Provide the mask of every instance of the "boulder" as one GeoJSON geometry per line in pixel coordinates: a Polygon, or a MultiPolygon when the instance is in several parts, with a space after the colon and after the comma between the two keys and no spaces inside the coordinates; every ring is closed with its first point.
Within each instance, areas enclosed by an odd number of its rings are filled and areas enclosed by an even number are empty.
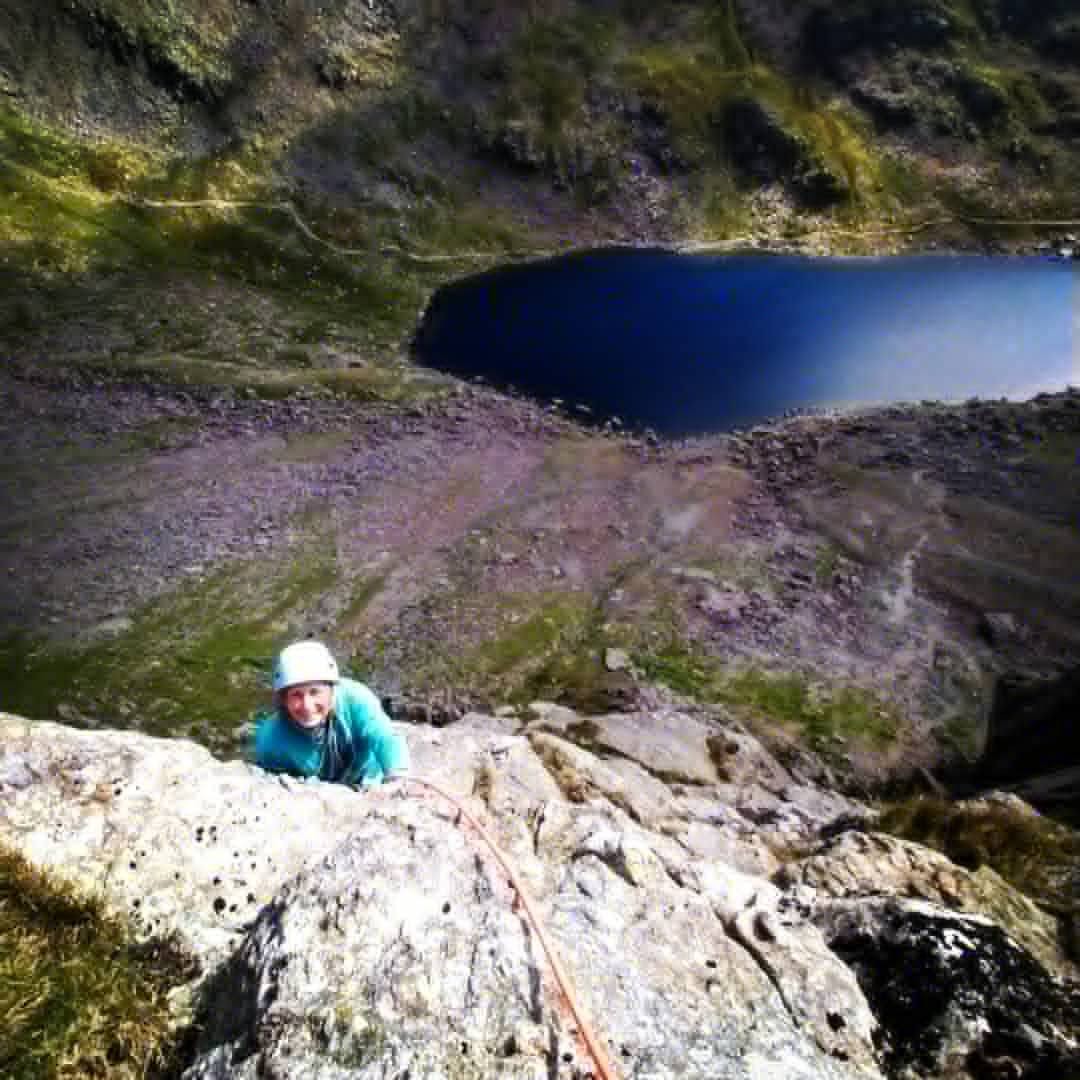
{"type": "Polygon", "coordinates": [[[836,900],[819,906],[815,917],[832,949],[853,967],[883,1029],[882,1051],[885,1072],[896,1080],[922,1080],[927,1077],[948,1077],[952,1080],[982,1080],[987,1077],[1062,1078],[1080,1076],[1080,991],[1075,983],[1058,983],[1023,949],[988,919],[948,911],[923,901],[886,897],[870,900],[836,900]]]}
{"type": "Polygon", "coordinates": [[[671,783],[707,784],[716,781],[717,775],[709,747],[709,740],[714,734],[712,727],[692,716],[676,711],[625,713],[583,718],[568,709],[537,703],[532,708],[536,718],[528,729],[532,731],[547,731],[563,735],[586,748],[606,755],[614,754],[636,762],[658,779],[671,783]]]}
{"type": "Polygon", "coordinates": [[[252,919],[300,867],[332,850],[361,821],[367,810],[363,798],[347,788],[273,776],[241,762],[222,763],[193,741],[159,739],[137,733],[107,730],[91,732],[49,723],[36,723],[0,712],[0,841],[20,852],[35,865],[101,897],[111,910],[128,917],[141,936],[175,935],[179,944],[210,970],[232,955],[252,919]]]}
{"type": "Polygon", "coordinates": [[[849,899],[888,896],[919,899],[953,910],[991,918],[1012,938],[1050,971],[1063,976],[1076,976],[1076,969],[1068,958],[1058,920],[1047,914],[987,866],[972,872],[958,866],[941,853],[890,835],[850,830],[827,841],[817,853],[781,868],[774,881],[782,887],[809,886],[822,898],[849,899]]]}
{"type": "MultiPolygon", "coordinates": [[[[548,984],[539,944],[515,910],[504,878],[476,853],[470,834],[454,826],[451,815],[415,799],[379,802],[353,836],[290,883],[258,917],[236,958],[216,975],[206,997],[205,1026],[184,1080],[273,1076],[372,1077],[388,1076],[545,1078],[581,1076],[591,1066],[578,1044],[572,1022],[548,984]]],[[[588,811],[567,817],[572,855],[553,894],[540,900],[545,924],[563,954],[582,1006],[625,1075],[722,1078],[780,1076],[806,1080],[879,1075],[867,1057],[869,1038],[856,1045],[846,1032],[831,1032],[834,1054],[827,1053],[797,1027],[770,977],[744,947],[729,937],[709,898],[642,871],[650,856],[628,842],[615,821],[588,811]],[[860,1061],[841,1060],[857,1050],[860,1061]]]]}
{"type": "Polygon", "coordinates": [[[990,714],[985,749],[974,771],[973,782],[981,788],[1008,786],[1038,807],[1066,810],[1080,801],[1080,737],[1075,719],[1080,715],[1080,667],[1075,667],[1053,676],[1014,673],[1001,677],[996,684],[990,714]]]}

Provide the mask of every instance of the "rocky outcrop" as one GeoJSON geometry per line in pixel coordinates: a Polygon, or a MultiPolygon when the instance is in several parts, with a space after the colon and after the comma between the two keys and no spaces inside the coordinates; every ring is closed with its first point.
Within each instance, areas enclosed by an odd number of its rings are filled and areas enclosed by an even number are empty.
{"type": "Polygon", "coordinates": [[[756,183],[783,182],[793,193],[800,204],[809,208],[824,208],[851,196],[847,181],[830,168],[805,138],[787,128],[768,106],[753,98],[740,96],[727,104],[718,123],[718,128],[728,153],[740,172],[756,183]]]}
{"type": "MultiPolygon", "coordinates": [[[[147,937],[172,935],[202,962],[195,1003],[199,1017],[185,1078],[289,1076],[576,1077],[592,1068],[543,958],[540,940],[515,901],[524,889],[571,976],[578,999],[623,1076],[846,1080],[892,1075],[906,1038],[869,960],[878,940],[857,919],[880,902],[837,889],[812,855],[797,874],[766,879],[796,843],[809,850],[842,819],[869,819],[869,811],[792,774],[739,726],[673,711],[584,718],[550,705],[522,717],[468,715],[446,726],[408,727],[417,778],[404,789],[369,792],[274,777],[242,762],[221,762],[193,743],[112,731],[80,731],[0,714],[0,841],[51,872],[95,891],[147,937]],[[468,822],[474,816],[513,866],[515,886],[468,822]]],[[[1065,990],[988,919],[980,924],[1023,967],[1047,1017],[1059,1015],[1065,990]]],[[[924,903],[933,939],[936,918],[950,935],[957,915],[924,903]]],[[[888,942],[890,964],[904,963],[906,944],[888,942]]],[[[1062,1040],[1039,1034],[1048,1053],[1064,1053],[1062,1040]]]]}
{"type": "Polygon", "coordinates": [[[1080,1075],[1080,991],[1057,983],[999,928],[987,919],[950,913],[921,901],[883,898],[865,902],[838,901],[824,906],[816,917],[833,949],[859,973],[860,982],[883,1025],[882,1057],[886,1073],[901,1080],[918,1080],[931,1076],[1062,1078],[1080,1075]]]}
{"type": "Polygon", "coordinates": [[[785,866],[775,878],[785,888],[809,885],[820,897],[840,900],[885,897],[922,900],[955,911],[991,916],[1006,932],[1050,970],[1063,975],[1076,974],[1066,957],[1059,922],[1010,886],[994,870],[984,866],[973,872],[958,866],[942,854],[889,835],[849,830],[825,842],[816,854],[785,866]]]}

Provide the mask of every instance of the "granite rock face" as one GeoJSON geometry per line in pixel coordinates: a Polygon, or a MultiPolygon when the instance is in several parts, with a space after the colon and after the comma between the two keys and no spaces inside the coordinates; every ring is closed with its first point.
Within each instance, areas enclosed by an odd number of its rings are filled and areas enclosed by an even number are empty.
{"type": "MultiPolygon", "coordinates": [[[[569,974],[581,1010],[622,1076],[842,1080],[893,1075],[911,1057],[872,956],[890,928],[870,916],[882,903],[857,887],[844,891],[816,859],[862,860],[868,880],[879,857],[883,878],[900,875],[897,852],[844,852],[852,840],[820,841],[839,821],[871,818],[869,809],[796,778],[739,726],[673,712],[586,718],[545,705],[522,717],[469,714],[449,726],[408,726],[416,779],[401,789],[358,793],[343,787],[274,777],[242,762],[221,762],[193,743],[112,731],[87,732],[0,715],[0,841],[53,873],[98,893],[147,937],[171,934],[202,963],[194,992],[198,1029],[185,1080],[219,1077],[582,1077],[594,1069],[520,901],[523,890],[569,974]],[[820,853],[769,881],[793,845],[820,853]],[[496,844],[518,881],[514,885],[469,818],[496,844]]],[[[1049,1017],[1060,1015],[1064,986],[990,920],[952,914],[937,903],[923,905],[929,927],[947,947],[953,919],[974,919],[1029,972],[1049,1017]]],[[[902,963],[907,939],[888,945],[890,964],[902,963]]],[[[1044,1033],[1038,1037],[1062,1060],[1068,1047],[1044,1033]]]]}

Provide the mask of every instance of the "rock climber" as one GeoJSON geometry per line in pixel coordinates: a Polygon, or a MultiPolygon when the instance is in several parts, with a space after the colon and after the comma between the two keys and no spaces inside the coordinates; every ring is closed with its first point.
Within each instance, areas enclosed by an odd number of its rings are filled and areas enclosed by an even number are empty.
{"type": "Polygon", "coordinates": [[[340,675],[338,665],[325,645],[311,640],[291,644],[279,654],[273,669],[274,709],[260,717],[255,733],[255,762],[270,771],[366,787],[404,779],[409,773],[409,754],[404,737],[395,732],[377,696],[364,684],[340,675]]]}

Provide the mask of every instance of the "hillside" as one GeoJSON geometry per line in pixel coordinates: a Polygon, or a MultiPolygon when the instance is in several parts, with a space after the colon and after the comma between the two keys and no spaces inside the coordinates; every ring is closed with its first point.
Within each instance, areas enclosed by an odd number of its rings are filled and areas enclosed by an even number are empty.
{"type": "Polygon", "coordinates": [[[1057,1077],[1077,1070],[1078,834],[1051,819],[1078,820],[1080,745],[1074,737],[1080,648],[1080,392],[791,417],[739,432],[675,442],[581,424],[579,415],[443,377],[412,362],[407,345],[436,288],[474,270],[595,244],[845,252],[1074,249],[1080,208],[1080,12],[1079,0],[231,0],[0,0],[0,960],[0,1072],[38,1076],[439,1076],[580,1079],[590,1067],[503,878],[423,781],[442,783],[511,852],[623,1076],[745,1080],[1057,1077]],[[402,800],[268,775],[244,762],[276,649],[314,635],[381,695],[413,749],[416,779],[402,800]]]}
{"type": "MultiPolygon", "coordinates": [[[[607,0],[349,2],[210,0],[194,9],[160,0],[4,0],[0,8],[0,235],[4,267],[23,294],[71,275],[138,272],[144,289],[149,267],[169,277],[219,273],[244,286],[305,293],[280,300],[302,336],[326,318],[325,301],[369,349],[403,340],[435,283],[479,265],[531,253],[602,243],[765,244],[821,250],[887,250],[905,246],[1035,245],[1069,230],[979,226],[974,219],[1060,220],[1079,218],[1080,10],[1074,0],[1025,5],[1008,0],[861,0],[856,4],[607,0]],[[209,200],[240,202],[183,209],[150,203],[209,200]]],[[[199,335],[203,353],[214,335],[198,325],[185,334],[157,333],[153,343],[173,352],[199,335]]],[[[24,308],[6,315],[17,327],[34,316],[24,308]]]]}
{"type": "MultiPolygon", "coordinates": [[[[773,242],[864,248],[910,242],[987,243],[969,227],[857,237],[857,232],[961,211],[1024,216],[1074,212],[1075,4],[1049,4],[1036,21],[1012,3],[796,4],[206,3],[197,20],[172,3],[95,0],[32,4],[3,0],[0,237],[6,453],[2,663],[17,686],[10,703],[35,715],[80,717],[118,708],[150,731],[184,730],[226,748],[237,718],[257,700],[261,665],[288,633],[329,634],[384,690],[487,703],[545,693],[605,707],[652,681],[694,697],[727,696],[847,750],[889,747],[887,760],[927,763],[979,747],[997,675],[1058,670],[1075,646],[1075,398],[1015,409],[980,406],[793,427],[681,450],[586,432],[546,411],[466,389],[411,364],[401,350],[433,288],[446,278],[543,249],[610,241],[773,242]],[[147,652],[180,661],[184,678],[145,669],[147,652]],[[1015,620],[1015,633],[983,634],[986,614],[1015,620]],[[608,649],[629,654],[624,670],[605,670],[608,649]],[[204,695],[227,674],[229,692],[214,703],[204,695]],[[200,625],[208,603],[229,626],[200,625]]],[[[1033,243],[1040,232],[1008,233],[1011,242],[1033,243]]]]}

